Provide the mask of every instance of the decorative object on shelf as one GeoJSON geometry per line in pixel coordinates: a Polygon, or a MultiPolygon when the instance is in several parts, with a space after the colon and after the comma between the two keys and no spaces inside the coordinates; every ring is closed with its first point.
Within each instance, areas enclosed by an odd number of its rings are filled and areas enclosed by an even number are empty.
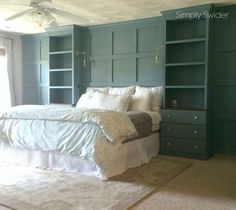
{"type": "Polygon", "coordinates": [[[177,107],[178,104],[176,99],[173,99],[172,102],[172,107],[177,107]]]}

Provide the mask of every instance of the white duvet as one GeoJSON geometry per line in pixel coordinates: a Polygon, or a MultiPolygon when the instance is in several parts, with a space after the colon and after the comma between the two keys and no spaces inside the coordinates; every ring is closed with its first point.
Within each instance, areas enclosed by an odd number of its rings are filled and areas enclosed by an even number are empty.
{"type": "Polygon", "coordinates": [[[137,136],[137,132],[134,126],[128,117],[124,114],[112,111],[90,110],[80,110],[76,108],[68,107],[42,106],[27,105],[15,107],[0,116],[0,143],[4,144],[8,144],[14,147],[27,148],[27,149],[47,151],[55,151],[62,154],[66,154],[75,155],[81,158],[87,159],[95,163],[100,168],[102,173],[104,172],[109,168],[114,156],[119,149],[123,140],[137,136]]]}

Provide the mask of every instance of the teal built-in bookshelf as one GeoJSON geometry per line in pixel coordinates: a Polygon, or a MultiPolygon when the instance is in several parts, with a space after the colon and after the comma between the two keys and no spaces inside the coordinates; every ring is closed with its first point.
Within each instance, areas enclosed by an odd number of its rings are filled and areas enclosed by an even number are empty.
{"type": "Polygon", "coordinates": [[[131,85],[154,86],[163,86],[164,90],[162,111],[163,117],[162,128],[161,139],[164,144],[166,153],[196,157],[207,158],[211,153],[209,147],[218,152],[231,153],[236,154],[235,132],[236,127],[235,94],[236,96],[235,80],[236,22],[236,5],[223,6],[203,5],[199,6],[162,12],[162,16],[138,20],[96,26],[82,27],[76,25],[51,28],[44,33],[33,35],[22,35],[23,93],[23,104],[48,104],[52,103],[75,104],[79,97],[88,86],[126,86],[131,85]],[[199,19],[179,18],[176,14],[196,12],[201,13],[219,12],[228,14],[227,18],[210,19],[203,16],[199,19]],[[187,130],[193,133],[185,132],[178,132],[187,130]]]}

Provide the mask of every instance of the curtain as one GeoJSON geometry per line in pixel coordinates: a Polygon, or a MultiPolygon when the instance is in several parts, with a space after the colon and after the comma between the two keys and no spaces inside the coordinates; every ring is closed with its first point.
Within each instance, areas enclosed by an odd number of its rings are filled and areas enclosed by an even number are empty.
{"type": "Polygon", "coordinates": [[[0,38],[0,107],[4,108],[8,108],[15,105],[15,98],[14,87],[12,61],[13,57],[12,52],[12,40],[10,39],[0,38]]]}

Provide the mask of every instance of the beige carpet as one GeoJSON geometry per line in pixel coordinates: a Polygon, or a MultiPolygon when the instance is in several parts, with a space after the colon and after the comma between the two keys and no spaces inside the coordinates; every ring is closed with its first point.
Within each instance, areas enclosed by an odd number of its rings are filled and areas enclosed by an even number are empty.
{"type": "Polygon", "coordinates": [[[159,188],[185,170],[191,166],[191,163],[187,163],[179,160],[172,160],[160,156],[153,159],[150,163],[136,168],[130,169],[123,174],[115,177],[108,181],[102,181],[95,178],[71,173],[67,173],[35,169],[19,166],[14,166],[1,163],[0,166],[0,203],[2,203],[2,209],[7,209],[6,207],[19,210],[58,210],[101,209],[125,209],[146,196],[154,190],[159,188]]]}
{"type": "Polygon", "coordinates": [[[194,165],[170,181],[164,186],[158,189],[149,196],[134,205],[132,210],[236,210],[236,156],[233,156],[216,154],[211,159],[204,161],[180,158],[172,157],[167,158],[175,160],[190,161],[194,165]]]}

